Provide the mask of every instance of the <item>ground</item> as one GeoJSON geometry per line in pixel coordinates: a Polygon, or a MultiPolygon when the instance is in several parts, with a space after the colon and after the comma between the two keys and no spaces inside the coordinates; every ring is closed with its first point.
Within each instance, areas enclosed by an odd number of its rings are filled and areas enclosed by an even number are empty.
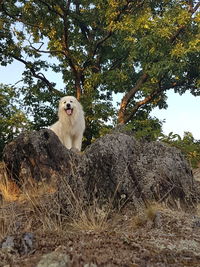
{"type": "MultiPolygon", "coordinates": [[[[184,211],[177,203],[177,208],[171,208],[165,203],[152,203],[146,208],[136,213],[128,206],[124,209],[119,211],[113,210],[97,210],[97,208],[86,211],[80,211],[80,215],[75,218],[61,218],[49,210],[49,203],[51,203],[53,196],[53,190],[37,197],[33,194],[24,194],[19,197],[13,188],[12,198],[5,199],[5,187],[2,196],[0,211],[0,266],[9,267],[25,266],[23,267],[70,266],[145,266],[151,267],[158,266],[200,266],[200,215],[198,204],[196,210],[184,211]]],[[[54,210],[56,205],[52,205],[54,210]]]]}

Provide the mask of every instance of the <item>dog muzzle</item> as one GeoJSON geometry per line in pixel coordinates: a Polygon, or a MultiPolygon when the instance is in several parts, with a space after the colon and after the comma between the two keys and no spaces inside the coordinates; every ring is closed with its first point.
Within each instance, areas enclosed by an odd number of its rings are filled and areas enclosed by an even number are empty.
{"type": "Polygon", "coordinates": [[[73,111],[73,109],[72,109],[70,104],[67,104],[65,110],[65,111],[67,114],[68,115],[72,115],[73,111]]]}

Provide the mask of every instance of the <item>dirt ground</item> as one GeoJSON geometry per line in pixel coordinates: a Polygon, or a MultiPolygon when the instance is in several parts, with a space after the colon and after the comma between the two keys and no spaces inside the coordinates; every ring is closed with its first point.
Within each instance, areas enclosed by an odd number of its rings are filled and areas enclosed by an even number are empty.
{"type": "MultiPolygon", "coordinates": [[[[28,221],[28,216],[19,215],[22,224],[26,225],[28,232],[34,234],[30,248],[26,251],[22,239],[22,235],[26,232],[25,229],[12,232],[13,229],[8,230],[6,235],[0,243],[5,247],[0,249],[0,266],[8,267],[21,266],[27,267],[42,266],[200,266],[200,217],[178,210],[172,210],[155,205],[154,211],[148,210],[142,211],[140,215],[135,215],[129,210],[124,211],[123,214],[118,213],[113,215],[107,220],[102,228],[91,229],[90,225],[83,230],[79,224],[79,229],[73,225],[69,225],[64,229],[46,229],[46,231],[38,226],[34,225],[33,221],[28,221]],[[42,256],[53,252],[57,252],[54,254],[49,254],[50,262],[55,261],[57,265],[38,265],[42,258],[42,256]],[[15,245],[4,245],[9,236],[15,238],[15,245]],[[67,265],[59,264],[60,258],[64,255],[68,255],[67,265]]],[[[3,223],[0,227],[3,228],[3,223]]]]}
{"type": "Polygon", "coordinates": [[[171,209],[165,205],[157,203],[152,203],[147,209],[141,209],[141,212],[136,213],[129,207],[121,211],[110,211],[97,217],[97,210],[75,219],[67,220],[61,220],[49,211],[49,207],[46,203],[51,203],[51,194],[47,194],[44,201],[44,196],[39,199],[31,198],[5,201],[1,200],[0,209],[0,266],[5,267],[53,267],[76,266],[92,267],[99,266],[145,266],[152,267],[157,266],[161,267],[176,266],[200,266],[200,213],[198,205],[196,211],[192,210],[186,212],[177,205],[177,208],[171,209]]]}

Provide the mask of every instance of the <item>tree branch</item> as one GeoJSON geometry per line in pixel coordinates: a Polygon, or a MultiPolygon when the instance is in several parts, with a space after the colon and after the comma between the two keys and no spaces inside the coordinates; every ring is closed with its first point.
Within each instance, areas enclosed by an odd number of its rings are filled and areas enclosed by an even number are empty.
{"type": "Polygon", "coordinates": [[[115,70],[116,68],[120,67],[122,62],[123,62],[127,59],[129,55],[129,51],[127,50],[125,54],[126,55],[122,55],[124,56],[118,58],[114,61],[109,69],[109,71],[115,70]]]}
{"type": "Polygon", "coordinates": [[[29,40],[29,44],[32,49],[39,53],[54,54],[54,53],[58,54],[62,54],[65,55],[65,53],[61,50],[48,50],[50,51],[46,50],[40,50],[41,48],[44,44],[44,42],[41,42],[41,44],[39,48],[35,48],[29,40]]]}
{"type": "Polygon", "coordinates": [[[54,8],[54,6],[52,6],[48,3],[46,2],[48,1],[38,0],[40,2],[49,9],[49,11],[53,12],[54,13],[60,17],[63,18],[63,15],[54,8]]]}
{"type": "Polygon", "coordinates": [[[7,9],[6,9],[4,4],[2,0],[2,4],[1,7],[4,13],[10,18],[17,21],[22,23],[28,26],[29,26],[40,29],[39,25],[35,25],[35,24],[28,23],[21,18],[17,15],[13,15],[9,13],[7,9]]]}
{"type": "Polygon", "coordinates": [[[147,80],[148,78],[148,73],[147,75],[146,73],[142,75],[136,83],[135,87],[134,87],[123,97],[121,102],[120,107],[118,114],[118,121],[120,124],[124,124],[126,123],[125,121],[124,114],[127,107],[127,106],[131,100],[135,95],[136,93],[140,88],[147,80]]]}
{"type": "MultiPolygon", "coordinates": [[[[97,52],[102,45],[102,44],[106,42],[106,40],[110,38],[113,34],[114,32],[112,29],[106,33],[106,35],[96,42],[96,43],[93,50],[92,54],[92,58],[94,58],[94,57],[97,53],[97,52]]],[[[130,1],[127,1],[126,3],[116,16],[113,21],[116,22],[117,22],[121,19],[122,13],[123,15],[125,11],[129,9],[129,7],[130,1]]],[[[89,58],[86,62],[92,62],[89,58]]],[[[143,3],[142,4],[143,6],[143,3]]]]}
{"type": "Polygon", "coordinates": [[[5,0],[0,0],[0,10],[4,9],[3,8],[3,1],[5,0]]]}
{"type": "Polygon", "coordinates": [[[141,106],[145,105],[149,103],[157,96],[162,92],[164,91],[163,89],[159,89],[152,92],[152,93],[142,100],[137,102],[134,107],[131,111],[129,115],[128,116],[124,118],[124,124],[131,120],[132,118],[141,106]]]}
{"type": "Polygon", "coordinates": [[[200,5],[200,3],[197,3],[195,7],[193,9],[192,7],[191,13],[193,14],[199,9],[200,5]]]}
{"type": "Polygon", "coordinates": [[[65,56],[74,75],[75,81],[75,86],[77,99],[79,100],[81,96],[82,92],[81,79],[82,73],[82,69],[79,65],[75,58],[69,53],[71,52],[69,48],[69,39],[68,32],[69,28],[68,21],[69,9],[71,1],[69,0],[68,0],[66,8],[64,10],[63,23],[64,23],[63,42],[63,48],[65,56]]]}
{"type": "Polygon", "coordinates": [[[64,24],[63,35],[63,45],[64,55],[65,55],[68,62],[70,66],[74,73],[75,70],[76,72],[76,65],[78,64],[74,63],[74,59],[70,55],[69,43],[68,36],[68,31],[69,27],[67,17],[68,17],[69,5],[70,1],[68,1],[67,4],[67,8],[64,9],[63,24],[64,24]]]}
{"type": "MultiPolygon", "coordinates": [[[[154,91],[148,96],[143,100],[136,103],[135,107],[132,109],[129,116],[125,117],[125,112],[128,105],[131,100],[135,95],[137,91],[139,91],[142,85],[146,82],[148,78],[148,74],[144,73],[137,82],[135,86],[128,92],[126,94],[122,99],[120,106],[120,108],[118,114],[118,123],[123,124],[127,123],[130,120],[140,107],[148,103],[157,95],[162,91],[158,90],[154,91]]],[[[186,28],[186,25],[181,25],[183,26],[180,26],[176,33],[171,37],[170,41],[173,45],[174,42],[185,28],[186,28]]],[[[189,11],[191,14],[191,15],[195,13],[200,6],[200,3],[196,4],[196,5],[194,8],[192,5],[191,0],[189,4],[190,6],[189,11]]],[[[172,89],[175,85],[175,83],[173,87],[173,84],[171,87],[172,89]]]]}
{"type": "Polygon", "coordinates": [[[10,57],[11,56],[18,61],[24,64],[31,72],[33,76],[34,77],[40,80],[46,84],[49,89],[49,91],[59,96],[63,96],[63,93],[53,87],[52,83],[43,75],[45,74],[40,73],[36,73],[36,70],[35,72],[33,65],[32,67],[32,63],[26,61],[19,57],[15,55],[11,55],[10,53],[10,57]]]}
{"type": "Polygon", "coordinates": [[[92,41],[92,37],[90,33],[90,31],[88,27],[84,22],[85,21],[81,20],[80,6],[80,2],[79,0],[75,0],[75,7],[76,5],[75,13],[76,11],[76,16],[74,16],[74,19],[77,23],[81,30],[82,34],[87,42],[90,43],[88,42],[92,41]]]}
{"type": "Polygon", "coordinates": [[[174,82],[170,85],[167,87],[163,88],[161,84],[161,79],[158,83],[158,88],[155,90],[149,95],[142,100],[137,102],[134,107],[130,112],[129,115],[124,118],[124,124],[131,120],[140,107],[145,105],[151,102],[154,98],[158,96],[163,92],[168,90],[174,88],[181,86],[185,84],[183,81],[179,82],[174,82]]]}
{"type": "MultiPolygon", "coordinates": [[[[186,25],[181,25],[178,29],[176,33],[170,38],[170,42],[173,43],[174,43],[174,42],[177,38],[184,30],[186,27],[186,25]]],[[[189,3],[190,1],[189,6],[189,14],[190,12],[192,16],[196,11],[197,11],[200,6],[200,3],[196,4],[196,5],[194,8],[193,5],[190,0],[189,3]]]]}

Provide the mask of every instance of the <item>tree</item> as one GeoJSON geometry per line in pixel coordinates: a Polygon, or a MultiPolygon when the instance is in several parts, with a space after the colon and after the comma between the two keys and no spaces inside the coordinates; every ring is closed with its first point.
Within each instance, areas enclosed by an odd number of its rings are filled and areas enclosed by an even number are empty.
{"type": "Polygon", "coordinates": [[[26,67],[23,76],[24,86],[20,90],[26,112],[31,108],[36,129],[55,121],[54,108],[59,97],[66,94],[73,94],[82,102],[86,115],[87,125],[86,138],[88,144],[94,138],[100,135],[102,128],[106,129],[111,117],[115,116],[113,122],[122,124],[133,123],[135,118],[141,109],[146,110],[148,115],[154,106],[166,107],[166,91],[172,89],[181,94],[188,90],[195,95],[199,95],[199,72],[198,68],[199,54],[199,40],[197,36],[199,31],[199,26],[198,22],[200,17],[198,10],[200,4],[196,1],[165,0],[161,1],[143,0],[95,0],[91,1],[87,0],[60,0],[56,1],[50,0],[10,0],[1,2],[1,23],[2,31],[0,37],[0,60],[2,65],[6,65],[17,59],[26,67]],[[46,70],[62,73],[63,82],[66,88],[57,88],[55,82],[46,77],[46,70]],[[118,111],[113,105],[112,100],[113,94],[123,93],[118,111]]]}
{"type": "Polygon", "coordinates": [[[195,140],[191,132],[185,132],[183,138],[182,138],[177,134],[172,133],[174,132],[170,132],[168,136],[164,135],[162,135],[158,138],[163,142],[164,142],[181,150],[185,155],[193,168],[197,168],[200,161],[200,140],[195,140]]]}
{"type": "Polygon", "coordinates": [[[18,96],[14,88],[0,84],[0,159],[2,156],[2,152],[5,145],[5,143],[10,141],[25,129],[29,129],[30,125],[24,113],[20,111],[17,105],[18,100],[18,96]]]}

